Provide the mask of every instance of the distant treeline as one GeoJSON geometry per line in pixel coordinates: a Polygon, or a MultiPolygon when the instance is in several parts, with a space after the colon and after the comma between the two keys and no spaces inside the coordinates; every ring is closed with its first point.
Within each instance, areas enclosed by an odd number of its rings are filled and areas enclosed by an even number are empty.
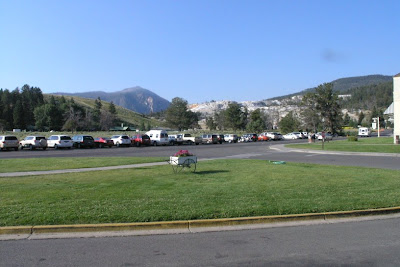
{"type": "Polygon", "coordinates": [[[75,103],[73,98],[67,99],[63,97],[57,98],[52,96],[46,101],[40,88],[24,85],[21,89],[17,88],[12,91],[5,89],[0,89],[0,131],[16,129],[46,131],[51,130],[59,131],[60,130],[72,131],[81,130],[107,130],[113,125],[116,118],[116,111],[115,106],[112,102],[107,110],[103,109],[100,99],[96,99],[94,108],[83,107],[75,103]]]}
{"type": "MultiPolygon", "coordinates": [[[[338,79],[332,82],[333,86],[333,90],[339,94],[345,94],[355,88],[367,88],[372,87],[376,85],[392,83],[394,77],[385,75],[369,75],[365,76],[361,76],[345,78],[338,79]]],[[[316,88],[309,88],[297,93],[276,97],[269,99],[270,100],[281,100],[295,96],[299,95],[303,95],[309,92],[315,92],[316,88]]]]}

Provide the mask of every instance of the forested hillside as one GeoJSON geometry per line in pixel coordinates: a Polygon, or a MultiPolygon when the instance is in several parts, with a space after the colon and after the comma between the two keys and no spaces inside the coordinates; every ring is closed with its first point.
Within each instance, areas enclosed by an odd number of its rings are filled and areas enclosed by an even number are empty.
{"type": "Polygon", "coordinates": [[[366,75],[368,76],[363,76],[344,78],[338,79],[332,82],[334,91],[338,91],[341,94],[353,88],[369,86],[371,86],[383,83],[392,82],[393,78],[392,76],[380,75],[366,75]]]}
{"type": "Polygon", "coordinates": [[[44,95],[40,88],[24,85],[21,89],[17,88],[12,91],[5,89],[0,89],[0,131],[16,129],[46,131],[53,130],[57,131],[62,130],[72,131],[81,130],[109,130],[109,128],[123,123],[140,129],[149,128],[152,126],[160,126],[160,122],[149,118],[145,116],[107,102],[97,99],[85,99],[77,97],[69,97],[48,95],[44,95]]]}
{"type": "MultiPolygon", "coordinates": [[[[343,78],[332,81],[333,86],[333,90],[339,92],[339,94],[347,94],[348,91],[353,88],[359,88],[361,87],[366,88],[369,86],[373,86],[384,83],[392,82],[393,78],[392,76],[382,75],[368,75],[366,76],[362,76],[343,78]]],[[[309,88],[293,94],[282,96],[276,97],[267,100],[280,100],[294,96],[303,95],[308,92],[312,92],[315,91],[315,88],[309,88]]]]}
{"type": "Polygon", "coordinates": [[[364,109],[371,110],[375,107],[379,109],[386,109],[393,101],[393,81],[382,83],[358,87],[350,89],[341,93],[351,95],[351,98],[345,98],[342,103],[343,108],[350,110],[355,110],[364,109]]]}

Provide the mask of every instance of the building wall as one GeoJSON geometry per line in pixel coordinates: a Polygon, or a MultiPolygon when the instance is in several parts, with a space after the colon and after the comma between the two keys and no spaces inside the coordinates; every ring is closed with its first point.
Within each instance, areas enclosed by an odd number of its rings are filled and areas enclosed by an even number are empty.
{"type": "Polygon", "coordinates": [[[400,138],[400,73],[393,77],[393,91],[394,111],[394,143],[396,142],[396,138],[397,134],[400,138]]]}

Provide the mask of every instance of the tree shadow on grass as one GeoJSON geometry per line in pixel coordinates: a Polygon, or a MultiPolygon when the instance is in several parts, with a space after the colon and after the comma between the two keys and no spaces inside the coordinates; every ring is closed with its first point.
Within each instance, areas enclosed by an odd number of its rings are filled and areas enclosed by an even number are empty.
{"type": "Polygon", "coordinates": [[[212,171],[197,171],[193,173],[196,174],[202,174],[200,175],[209,174],[222,173],[226,173],[230,171],[224,170],[214,170],[212,171]]]}

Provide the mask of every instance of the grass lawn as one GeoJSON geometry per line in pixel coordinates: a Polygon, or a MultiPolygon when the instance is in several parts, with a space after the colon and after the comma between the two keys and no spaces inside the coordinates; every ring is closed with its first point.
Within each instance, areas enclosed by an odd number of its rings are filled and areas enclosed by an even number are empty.
{"type": "Polygon", "coordinates": [[[169,165],[132,169],[26,177],[0,178],[0,226],[76,224],[91,223],[140,222],[199,219],[288,214],[348,210],[400,206],[400,171],[355,167],[327,166],[311,164],[291,163],[275,165],[263,160],[247,160],[231,159],[200,162],[196,173],[173,173],[169,165]]]}
{"type": "Polygon", "coordinates": [[[0,173],[15,172],[33,171],[54,170],[65,169],[84,168],[108,166],[126,165],[142,163],[155,162],[159,162],[167,159],[166,158],[158,157],[101,157],[77,158],[69,157],[67,158],[40,158],[18,159],[2,159],[0,162],[0,173]]]}
{"type": "MultiPolygon", "coordinates": [[[[361,152],[367,152],[390,153],[400,153],[400,145],[393,144],[393,137],[375,137],[373,138],[358,138],[358,141],[338,140],[330,141],[324,143],[324,150],[333,151],[361,152]]],[[[307,149],[322,150],[322,145],[321,141],[316,141],[315,143],[295,144],[286,145],[286,147],[294,148],[307,149]]]]}

